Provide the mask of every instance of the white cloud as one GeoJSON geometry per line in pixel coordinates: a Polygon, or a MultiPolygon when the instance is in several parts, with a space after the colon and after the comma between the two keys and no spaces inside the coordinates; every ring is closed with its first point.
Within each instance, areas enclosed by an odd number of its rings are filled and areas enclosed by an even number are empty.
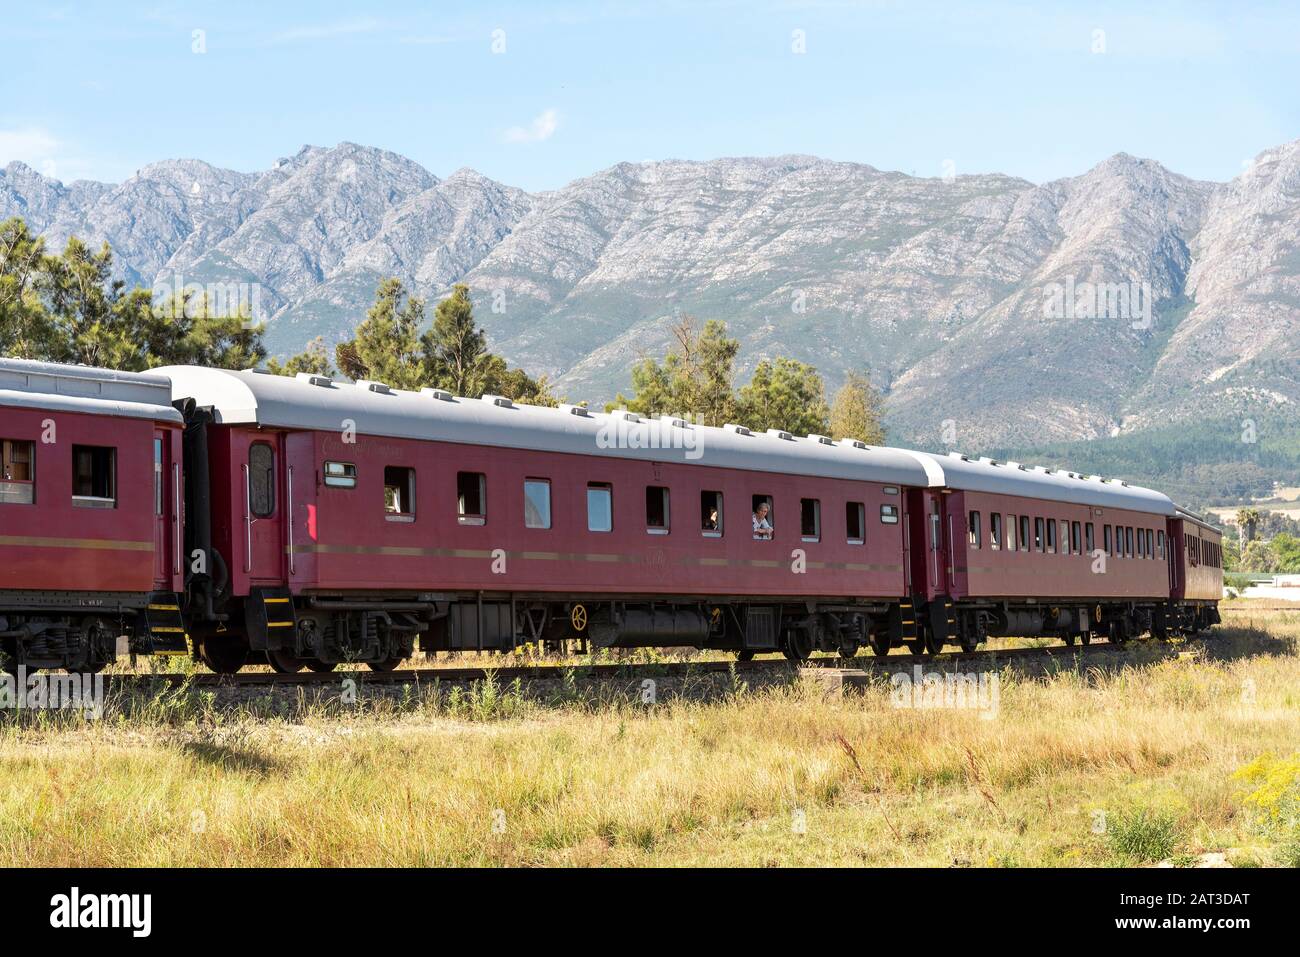
{"type": "Polygon", "coordinates": [[[57,154],[61,145],[57,139],[46,130],[35,127],[27,127],[18,129],[0,129],[0,167],[14,160],[23,162],[48,176],[57,176],[58,165],[57,154]]]}
{"type": "Polygon", "coordinates": [[[559,114],[554,108],[546,110],[537,116],[528,127],[515,126],[505,130],[503,137],[506,142],[513,143],[527,143],[540,142],[548,139],[556,132],[559,122],[559,114]]]}

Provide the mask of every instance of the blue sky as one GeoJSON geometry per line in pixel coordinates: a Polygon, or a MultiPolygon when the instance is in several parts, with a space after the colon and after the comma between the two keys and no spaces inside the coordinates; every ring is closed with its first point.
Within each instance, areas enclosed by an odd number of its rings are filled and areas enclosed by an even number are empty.
{"type": "Polygon", "coordinates": [[[118,182],[149,161],[187,155],[244,171],[266,168],[308,143],[327,146],[346,140],[398,151],[443,176],[464,165],[526,190],[547,189],[623,160],[807,153],[925,176],[1000,171],[1039,181],[1078,174],[1118,150],[1156,159],[1178,172],[1204,179],[1230,180],[1258,151],[1300,136],[1300,11],[1278,4],[710,2],[398,3],[181,2],[42,4],[4,1],[0,54],[0,165],[17,158],[65,181],[86,177],[118,182]]]}

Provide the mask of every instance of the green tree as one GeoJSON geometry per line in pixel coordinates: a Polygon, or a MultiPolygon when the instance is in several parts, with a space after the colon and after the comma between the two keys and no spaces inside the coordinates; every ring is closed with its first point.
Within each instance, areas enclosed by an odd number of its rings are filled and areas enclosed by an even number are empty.
{"type": "Polygon", "coordinates": [[[324,376],[334,376],[335,372],[326,348],[323,337],[318,336],[310,342],[305,350],[282,363],[275,359],[268,360],[267,369],[275,375],[294,376],[300,373],[307,373],[324,376]]]}
{"type": "Polygon", "coordinates": [[[625,408],[648,416],[668,413],[690,415],[696,421],[706,425],[720,426],[734,419],[737,407],[734,391],[734,361],[739,349],[738,341],[727,336],[725,323],[710,319],[699,331],[693,317],[687,315],[671,327],[674,343],[662,362],[652,358],[643,358],[632,370],[633,395],[629,398],[621,394],[606,408],[625,408]]]}
{"type": "Polygon", "coordinates": [[[884,445],[885,437],[881,413],[882,402],[879,394],[874,388],[865,374],[850,372],[841,388],[837,391],[830,409],[829,422],[829,435],[835,439],[851,438],[875,446],[884,445]]]}
{"type": "Polygon", "coordinates": [[[1237,511],[1236,516],[1240,543],[1244,546],[1254,540],[1261,516],[1258,509],[1251,507],[1243,507],[1237,511]]]}
{"type": "Polygon", "coordinates": [[[738,402],[741,418],[750,429],[762,431],[775,428],[799,435],[826,432],[829,412],[824,397],[824,383],[814,367],[788,357],[779,357],[774,360],[763,360],[756,368],[750,382],[739,391],[738,402]]]}
{"type": "Polygon", "coordinates": [[[421,339],[421,329],[425,321],[425,300],[409,296],[400,280],[390,276],[377,287],[375,303],[367,313],[367,317],[357,328],[353,339],[336,347],[335,357],[341,371],[352,380],[370,379],[383,382],[395,388],[415,390],[430,384],[432,378],[426,349],[421,339]]]}
{"type": "Polygon", "coordinates": [[[440,383],[454,394],[464,396],[481,395],[489,391],[493,371],[486,345],[486,335],[476,326],[468,285],[456,284],[448,297],[436,306],[432,330],[424,338],[425,352],[429,357],[440,383]]]}
{"type": "Polygon", "coordinates": [[[20,218],[12,218],[0,224],[0,354],[19,358],[44,359],[50,356],[55,338],[55,332],[38,287],[45,270],[47,259],[43,239],[32,236],[25,222],[20,218]]]}

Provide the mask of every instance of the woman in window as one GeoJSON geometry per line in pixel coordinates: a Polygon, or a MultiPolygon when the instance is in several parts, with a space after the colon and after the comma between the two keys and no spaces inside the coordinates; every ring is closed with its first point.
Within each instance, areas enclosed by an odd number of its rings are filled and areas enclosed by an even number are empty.
{"type": "Polygon", "coordinates": [[[767,518],[770,510],[769,504],[765,501],[759,504],[753,514],[753,535],[756,540],[771,540],[773,533],[773,528],[767,518]]]}

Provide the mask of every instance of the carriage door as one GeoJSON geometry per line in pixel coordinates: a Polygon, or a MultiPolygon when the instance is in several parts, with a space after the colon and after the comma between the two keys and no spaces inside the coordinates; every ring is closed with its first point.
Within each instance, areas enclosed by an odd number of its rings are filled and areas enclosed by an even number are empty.
{"type": "Polygon", "coordinates": [[[155,516],[154,535],[154,549],[155,563],[154,567],[155,587],[162,591],[171,591],[172,565],[174,558],[172,522],[179,518],[172,515],[172,504],[174,487],[171,474],[170,449],[167,434],[161,430],[156,430],[153,443],[153,508],[155,516]]]}
{"type": "Polygon", "coordinates": [[[282,521],[283,507],[278,480],[280,457],[279,439],[277,435],[258,435],[251,439],[242,468],[243,488],[243,544],[245,553],[244,570],[252,583],[283,583],[283,560],[282,521]]]}
{"type": "Polygon", "coordinates": [[[920,599],[927,600],[947,592],[948,564],[947,530],[943,496],[937,492],[921,489],[911,489],[908,493],[908,513],[911,568],[911,592],[920,599]]]}

